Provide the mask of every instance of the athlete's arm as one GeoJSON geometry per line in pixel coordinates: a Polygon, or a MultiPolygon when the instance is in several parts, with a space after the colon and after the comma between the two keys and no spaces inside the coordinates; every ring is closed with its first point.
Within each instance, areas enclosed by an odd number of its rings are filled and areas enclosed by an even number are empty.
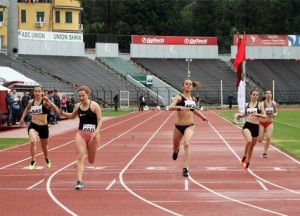
{"type": "Polygon", "coordinates": [[[197,116],[200,117],[203,121],[207,121],[208,122],[209,121],[200,111],[194,110],[193,109],[193,113],[197,116]]]}
{"type": "Polygon", "coordinates": [[[58,113],[63,116],[70,119],[75,119],[78,114],[78,110],[80,103],[77,103],[74,108],[72,113],[67,113],[61,110],[58,110],[58,113]]]}
{"type": "Polygon", "coordinates": [[[93,111],[96,115],[97,117],[97,121],[98,123],[96,128],[93,134],[92,133],[92,137],[97,137],[99,134],[102,124],[102,114],[100,106],[96,103],[97,102],[92,101],[92,105],[93,111]]]}
{"type": "Polygon", "coordinates": [[[20,124],[20,128],[23,124],[25,116],[29,113],[33,102],[33,99],[32,99],[30,100],[29,101],[26,107],[23,112],[22,116],[19,123],[20,124]]]}
{"type": "Polygon", "coordinates": [[[177,106],[176,104],[178,103],[182,100],[180,95],[176,95],[171,103],[169,107],[169,111],[177,111],[181,110],[188,111],[188,108],[183,106],[177,106]]]}

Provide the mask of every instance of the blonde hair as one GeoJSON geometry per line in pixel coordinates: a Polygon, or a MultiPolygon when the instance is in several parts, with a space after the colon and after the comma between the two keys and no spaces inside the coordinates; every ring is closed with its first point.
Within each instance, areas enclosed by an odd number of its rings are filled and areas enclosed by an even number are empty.
{"type": "Polygon", "coordinates": [[[184,83],[187,81],[191,81],[192,83],[193,88],[198,88],[202,87],[201,83],[197,81],[193,81],[189,79],[187,79],[183,81],[182,86],[184,86],[184,83]]]}
{"type": "Polygon", "coordinates": [[[91,89],[89,87],[85,86],[81,86],[77,89],[77,93],[80,91],[84,91],[88,94],[86,95],[91,95],[91,89]]]}

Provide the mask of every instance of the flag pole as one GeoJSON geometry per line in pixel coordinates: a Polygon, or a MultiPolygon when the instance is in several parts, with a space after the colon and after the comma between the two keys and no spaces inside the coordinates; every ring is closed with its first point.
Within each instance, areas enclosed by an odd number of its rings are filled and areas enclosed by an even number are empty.
{"type": "Polygon", "coordinates": [[[244,88],[245,96],[245,103],[247,98],[246,87],[246,43],[247,45],[246,40],[246,33],[244,30],[244,35],[243,35],[245,38],[245,59],[243,63],[243,73],[244,77],[243,75],[244,79],[244,84],[245,84],[244,86],[245,90],[244,88]]]}

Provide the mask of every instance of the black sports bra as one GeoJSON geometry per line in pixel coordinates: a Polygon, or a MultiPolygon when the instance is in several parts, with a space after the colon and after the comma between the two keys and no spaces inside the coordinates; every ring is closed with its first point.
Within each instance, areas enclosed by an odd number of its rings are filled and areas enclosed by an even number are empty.
{"type": "Polygon", "coordinates": [[[246,115],[250,115],[254,113],[256,113],[260,114],[261,113],[261,109],[260,111],[258,104],[259,104],[258,101],[255,107],[250,107],[250,101],[245,109],[245,111],[246,115]]]}
{"type": "MultiPolygon", "coordinates": [[[[175,105],[179,106],[183,106],[186,107],[190,110],[192,111],[196,109],[196,105],[193,97],[193,100],[187,100],[184,96],[180,95],[182,99],[181,100],[180,102],[175,105]]],[[[177,111],[182,111],[180,110],[179,110],[177,111]]]]}

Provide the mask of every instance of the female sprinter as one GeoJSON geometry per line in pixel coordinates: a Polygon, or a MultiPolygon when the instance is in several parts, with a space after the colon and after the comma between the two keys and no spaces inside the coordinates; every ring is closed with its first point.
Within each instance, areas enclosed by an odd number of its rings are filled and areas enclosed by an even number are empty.
{"type": "Polygon", "coordinates": [[[191,96],[191,92],[194,87],[198,87],[201,85],[197,82],[194,82],[188,79],[182,83],[183,93],[180,95],[176,95],[170,105],[169,108],[170,111],[177,111],[177,119],[175,123],[175,127],[173,131],[173,160],[177,159],[180,148],[180,144],[183,137],[184,143],[184,149],[185,151],[183,163],[183,169],[182,174],[185,178],[189,176],[189,172],[188,168],[190,156],[191,147],[190,147],[195,128],[194,124],[193,115],[194,114],[199,117],[204,121],[208,121],[208,119],[198,111],[194,109],[196,109],[195,99],[191,96]]]}
{"type": "Polygon", "coordinates": [[[264,96],[265,99],[262,101],[267,117],[266,119],[260,119],[259,124],[259,134],[258,141],[260,142],[264,141],[263,140],[265,136],[265,143],[264,147],[263,158],[267,158],[267,151],[269,147],[270,143],[270,140],[272,136],[273,130],[273,125],[272,118],[275,118],[277,115],[277,103],[273,101],[272,100],[272,93],[270,90],[266,90],[264,96]]]}
{"type": "Polygon", "coordinates": [[[100,106],[95,102],[88,99],[89,95],[91,94],[91,90],[87,86],[82,86],[77,89],[78,96],[80,101],[81,102],[76,104],[72,113],[67,113],[63,111],[60,111],[60,114],[68,118],[74,119],[78,114],[79,120],[79,127],[75,138],[76,142],[77,158],[77,162],[76,166],[77,172],[77,184],[74,189],[78,190],[83,187],[82,179],[84,170],[84,160],[86,152],[89,163],[94,163],[98,146],[100,141],[100,137],[99,133],[102,123],[102,116],[100,106]]]}
{"type": "Polygon", "coordinates": [[[48,144],[49,130],[47,121],[48,111],[49,105],[53,110],[57,110],[57,107],[49,100],[47,96],[43,96],[43,90],[41,86],[35,86],[33,94],[34,94],[34,99],[29,100],[28,104],[25,109],[20,120],[20,126],[23,126],[25,116],[31,111],[32,115],[32,119],[30,124],[28,128],[28,133],[30,138],[31,144],[30,146],[31,150],[31,155],[32,159],[30,164],[28,168],[30,170],[34,170],[36,163],[36,157],[35,159],[36,151],[36,142],[39,136],[41,145],[44,155],[46,165],[49,169],[51,167],[51,163],[48,157],[48,144]]]}
{"type": "Polygon", "coordinates": [[[244,155],[241,161],[241,164],[244,165],[245,171],[247,171],[250,164],[250,162],[252,155],[254,147],[256,144],[258,139],[259,131],[259,119],[261,118],[265,118],[267,117],[265,113],[264,109],[261,102],[260,104],[258,101],[258,95],[259,95],[257,90],[252,90],[250,93],[250,102],[245,104],[245,112],[246,113],[237,115],[236,117],[238,120],[243,117],[246,117],[246,121],[243,127],[242,133],[246,141],[246,147],[245,145],[244,155]]]}

